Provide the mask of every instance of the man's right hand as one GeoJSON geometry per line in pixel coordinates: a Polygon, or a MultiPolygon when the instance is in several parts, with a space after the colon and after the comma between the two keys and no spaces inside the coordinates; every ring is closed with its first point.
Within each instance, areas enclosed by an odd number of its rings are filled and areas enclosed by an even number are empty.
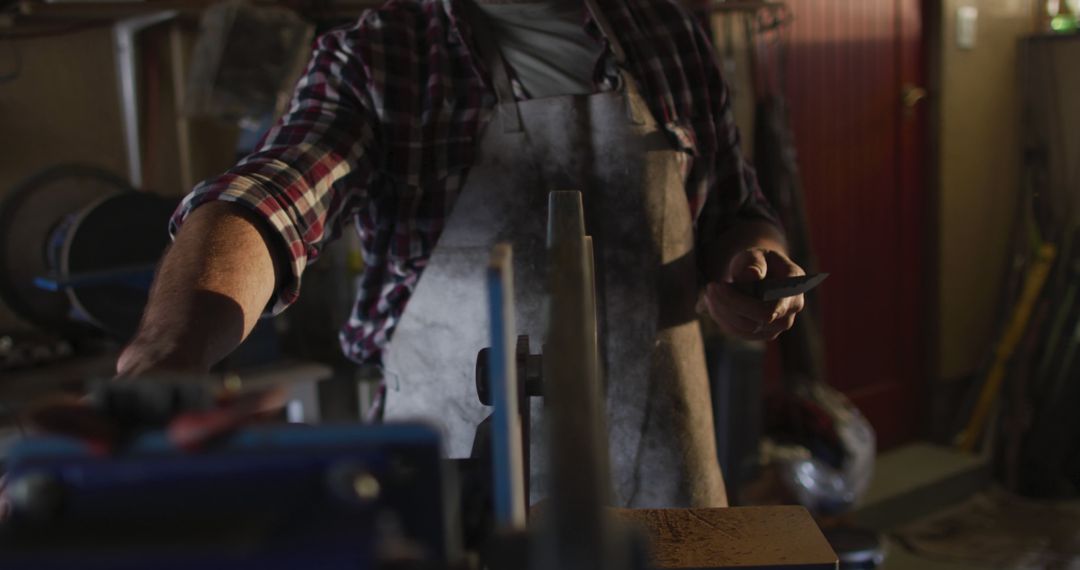
{"type": "MultiPolygon", "coordinates": [[[[82,398],[69,396],[52,398],[37,404],[25,418],[32,433],[67,436],[83,441],[91,452],[104,456],[114,452],[118,444],[142,431],[153,429],[164,430],[170,442],[178,448],[189,452],[196,451],[245,425],[279,420],[287,398],[283,386],[242,393],[234,393],[224,390],[208,395],[208,405],[192,405],[190,409],[176,409],[174,413],[161,416],[163,409],[147,410],[146,418],[159,417],[143,425],[132,423],[132,416],[139,416],[139,410],[128,409],[123,411],[99,405],[93,401],[95,394],[82,398]]],[[[160,398],[153,397],[154,385],[170,390],[162,378],[141,378],[117,381],[116,388],[125,382],[138,382],[150,396],[147,406],[161,408],[160,398]]],[[[0,476],[0,523],[13,513],[6,476],[0,476]]],[[[190,380],[180,386],[181,390],[194,393],[190,388],[196,386],[190,380]]],[[[102,386],[99,390],[109,390],[111,386],[102,386]]],[[[139,405],[135,398],[130,404],[139,405]]],[[[173,384],[171,390],[179,385],[173,384]]]]}
{"type": "Polygon", "coordinates": [[[792,327],[797,315],[804,309],[805,301],[801,294],[770,302],[755,299],[741,292],[735,287],[734,283],[750,283],[768,278],[785,278],[805,275],[805,271],[781,251],[761,248],[752,248],[739,252],[733,256],[721,281],[708,284],[702,296],[702,303],[709,314],[725,333],[733,337],[748,340],[773,340],[792,327]]]}
{"type": "MultiPolygon", "coordinates": [[[[275,242],[264,221],[241,206],[223,201],[204,204],[190,214],[160,264],[137,334],[122,351],[117,362],[117,376],[153,382],[142,377],[165,373],[202,374],[233,350],[247,336],[272,297],[279,272],[273,252],[275,242]]],[[[194,414],[180,414],[169,423],[170,435],[178,445],[195,445],[228,431],[245,422],[277,413],[283,403],[281,393],[271,391],[223,398],[215,408],[194,414]]],[[[89,405],[85,398],[65,397],[39,402],[26,419],[35,432],[61,434],[101,443],[104,451],[121,433],[114,421],[89,405]]],[[[8,511],[8,504],[0,490],[0,512],[8,511]]]]}

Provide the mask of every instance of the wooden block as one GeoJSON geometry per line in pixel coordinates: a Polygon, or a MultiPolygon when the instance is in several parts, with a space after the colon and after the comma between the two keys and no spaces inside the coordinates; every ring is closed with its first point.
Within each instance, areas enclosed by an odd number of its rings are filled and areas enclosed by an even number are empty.
{"type": "Polygon", "coordinates": [[[615,509],[616,518],[640,525],[650,540],[653,567],[661,569],[701,570],[727,568],[792,569],[838,569],[838,559],[807,510],[799,506],[771,506],[703,509],[615,509]]]}

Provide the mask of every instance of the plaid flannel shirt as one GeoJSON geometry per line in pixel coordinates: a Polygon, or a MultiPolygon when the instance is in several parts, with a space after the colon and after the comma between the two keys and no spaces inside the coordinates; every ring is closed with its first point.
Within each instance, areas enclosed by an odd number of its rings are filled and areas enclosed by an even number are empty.
{"type": "MultiPolygon", "coordinates": [[[[315,41],[313,56],[295,91],[290,107],[266,135],[256,150],[223,175],[201,183],[184,199],[169,228],[174,234],[193,209],[209,201],[222,200],[245,206],[266,220],[280,238],[280,249],[288,271],[276,289],[275,314],[298,298],[303,270],[348,223],[356,224],[366,265],[352,314],[339,336],[345,354],[356,361],[377,363],[431,253],[477,153],[478,133],[496,102],[488,74],[474,46],[461,0],[392,0],[378,9],[367,12],[353,25],[324,34],[315,41]]],[[[628,66],[658,122],[663,125],[674,146],[684,151],[686,191],[699,247],[720,234],[738,217],[774,218],[742,156],[727,89],[721,77],[710,41],[695,19],[674,0],[598,0],[627,52],[628,66]]],[[[596,65],[596,91],[617,90],[621,81],[609,49],[596,65]]],[[[589,34],[606,45],[606,41],[582,3],[582,22],[589,34]]],[[[518,97],[528,96],[516,83],[518,97]]]]}

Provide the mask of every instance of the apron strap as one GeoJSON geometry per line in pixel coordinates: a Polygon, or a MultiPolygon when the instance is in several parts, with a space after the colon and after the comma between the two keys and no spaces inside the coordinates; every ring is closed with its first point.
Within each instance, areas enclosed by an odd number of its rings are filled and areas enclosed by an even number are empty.
{"type": "MultiPolygon", "coordinates": [[[[506,64],[487,19],[487,15],[475,4],[475,0],[465,0],[464,4],[468,7],[472,32],[490,75],[497,101],[496,112],[505,132],[510,133],[522,131],[522,121],[506,64]]],[[[586,6],[602,34],[606,39],[622,79],[623,89],[636,90],[632,77],[628,73],[626,52],[613,27],[599,4],[599,0],[584,0],[586,6]]],[[[627,97],[627,114],[630,121],[635,124],[642,124],[644,120],[627,97]]]]}
{"type": "Polygon", "coordinates": [[[491,28],[488,24],[486,14],[472,1],[467,0],[464,4],[469,7],[471,29],[478,48],[489,72],[495,93],[497,102],[496,111],[505,132],[509,133],[522,131],[521,119],[508,70],[501,52],[498,47],[491,28]]]}
{"type": "Polygon", "coordinates": [[[623,94],[628,120],[633,124],[640,125],[646,123],[646,117],[649,112],[647,108],[640,108],[634,103],[635,94],[641,93],[628,68],[626,52],[606,14],[600,6],[599,0],[584,0],[587,7],[602,34],[606,39],[615,61],[616,67],[621,78],[622,85],[620,90],[623,94]]]}
{"type": "Polygon", "coordinates": [[[619,39],[606,15],[599,5],[598,0],[584,0],[587,7],[602,34],[606,39],[614,57],[617,65],[621,72],[625,71],[627,59],[626,53],[619,39]]]}

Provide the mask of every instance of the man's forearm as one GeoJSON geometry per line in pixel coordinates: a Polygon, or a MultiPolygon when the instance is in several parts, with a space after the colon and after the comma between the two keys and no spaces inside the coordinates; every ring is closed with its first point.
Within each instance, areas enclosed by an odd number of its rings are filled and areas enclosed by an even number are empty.
{"type": "Polygon", "coordinates": [[[783,233],[775,224],[762,220],[739,220],[707,247],[709,249],[705,252],[703,269],[708,281],[722,281],[726,274],[731,260],[737,253],[750,249],[759,248],[787,254],[787,244],[783,233]]]}
{"type": "Polygon", "coordinates": [[[117,373],[123,377],[159,371],[204,372],[234,349],[251,330],[273,294],[276,280],[275,258],[271,251],[272,238],[252,213],[234,204],[215,202],[196,208],[185,222],[163,260],[154,281],[139,329],[118,360],[117,373]]]}

